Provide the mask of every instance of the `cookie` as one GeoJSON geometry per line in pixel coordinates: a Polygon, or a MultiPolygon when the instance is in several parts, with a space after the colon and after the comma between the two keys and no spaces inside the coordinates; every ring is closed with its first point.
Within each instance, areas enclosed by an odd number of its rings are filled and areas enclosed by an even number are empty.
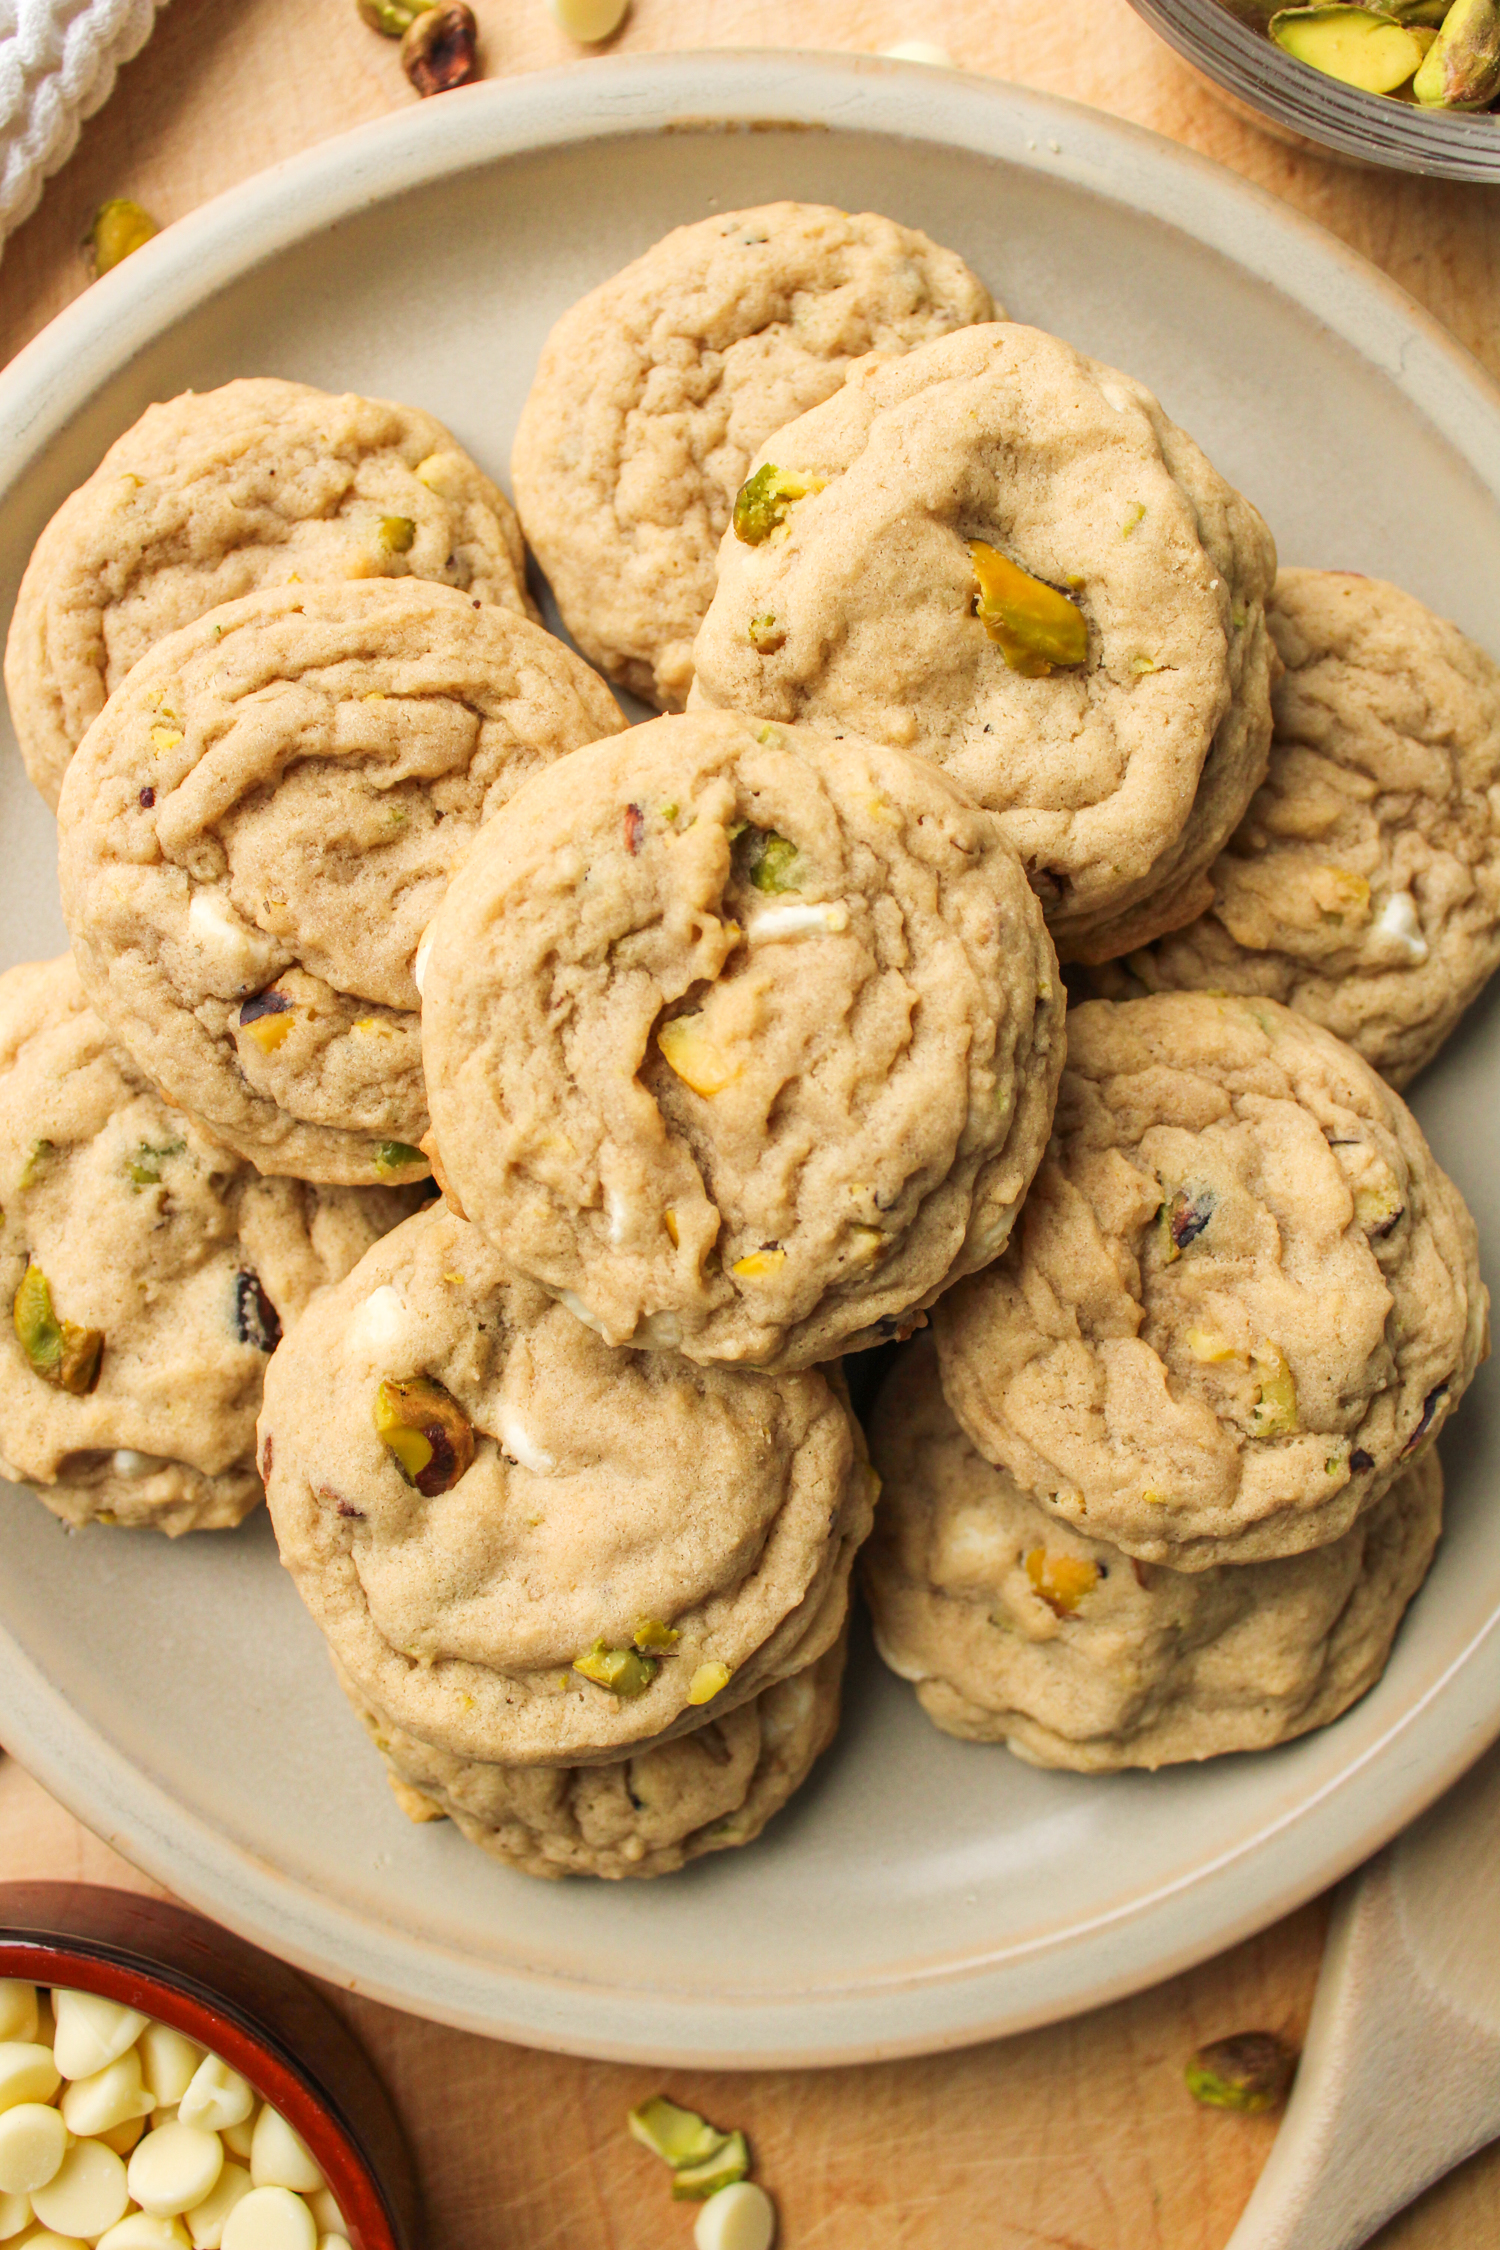
{"type": "Polygon", "coordinates": [[[5,683],[15,730],[30,777],[54,809],[72,751],[131,668],[158,641],[216,607],[272,584],[412,575],[530,615],[520,531],[508,502],[434,418],[417,408],[319,390],[274,378],[256,378],[153,405],[114,443],[90,479],[69,497],[41,535],[22,581],[5,654],[5,683]]]}
{"type": "Polygon", "coordinates": [[[1190,925],[1098,973],[1099,989],[1112,998],[1160,990],[1209,989],[1270,996],[1309,1015],[1350,1043],[1393,1084],[1403,1086],[1432,1058],[1500,961],[1500,817],[1492,800],[1500,777],[1500,667],[1455,628],[1392,585],[1351,573],[1297,569],[1280,573],[1267,618],[1286,671],[1274,693],[1275,729],[1269,771],[1243,822],[1211,870],[1213,905],[1190,925]]]}
{"type": "Polygon", "coordinates": [[[871,350],[897,352],[998,312],[984,287],[955,254],[882,217],[785,201],[680,227],[566,313],[551,333],[517,431],[511,473],[526,533],[548,576],[569,630],[587,655],[636,694],[667,709],[680,709],[692,678],[691,645],[712,596],[717,549],[752,457],[774,430],[837,390],[852,363],[871,350]]]}
{"type": "Polygon", "coordinates": [[[343,1278],[378,1237],[414,1208],[413,1189],[313,1189],[288,1180],[264,1180],[162,1100],[117,1047],[87,1004],[70,956],[0,974],[0,1273],[6,1315],[0,1326],[0,1475],[29,1483],[66,1523],[154,1524],[170,1534],[236,1525],[263,1495],[254,1460],[254,1428],[268,1355],[318,1286],[343,1278]]]}
{"type": "Polygon", "coordinates": [[[1206,901],[1205,871],[1241,816],[1266,768],[1273,659],[1262,607],[1276,568],[1268,529],[1141,385],[1034,328],[1005,324],[972,327],[893,360],[867,359],[835,394],[764,444],[720,550],[718,586],[695,648],[694,702],[860,734],[927,753],[994,813],[1032,875],[1063,959],[1101,959],[1193,917],[1206,901]]]}
{"type": "Polygon", "coordinates": [[[1002,1741],[1030,1763],[1087,1772],[1162,1765],[1271,1746],[1333,1721],[1380,1678],[1402,1615],[1429,1569],[1441,1526],[1443,1477],[1436,1451],[1426,1450],[1342,1536],[1323,1546],[1274,1560],[1186,1572],[1145,1564],[1041,1508],[971,1446],[943,1400],[934,1353],[914,1345],[887,1380],[871,1429],[872,1457],[884,1481],[877,1526],[862,1563],[880,1651],[942,1731],[975,1741],[1002,1741]]]}
{"type": "Polygon", "coordinates": [[[484,833],[436,918],[424,986],[424,1050],[441,1179],[460,1207],[508,1256],[614,1344],[666,1345],[694,1359],[793,1368],[881,1340],[1002,1246],[1045,1142],[1062,1054],[1061,986],[1039,908],[996,824],[926,760],[856,741],[706,712],[656,720],[536,778],[484,833]]]}
{"type": "Polygon", "coordinates": [[[64,911],[89,997],[142,1069],[223,1141],[269,1173],[358,1185],[427,1170],[415,1145],[427,1130],[415,957],[425,926],[480,825],[532,774],[565,752],[624,725],[609,690],[564,646],[510,611],[416,579],[271,589],[225,607],[155,644],[113,696],[70,764],[60,809],[60,872],[64,911]]]}
{"type": "Polygon", "coordinates": [[[282,1560],[357,1691],[395,1726],[458,1758],[522,1766],[608,1762],[716,1719],[822,1655],[843,1625],[852,1555],[870,1527],[873,1480],[843,1398],[817,1373],[774,1378],[698,1368],[671,1353],[614,1351],[532,1283],[517,1278],[474,1229],[436,1205],[386,1237],[343,1284],[318,1296],[271,1365],[261,1426],[261,1463],[282,1560]]]}
{"type": "Polygon", "coordinates": [[[947,1399],[972,1442],[1047,1510],[1143,1560],[1190,1570],[1296,1554],[1337,1539],[1437,1437],[1486,1350],[1487,1310],[1472,1219],[1402,1101],[1349,1047],[1279,1003],[1178,994],[1074,1008],[1054,1137],[1007,1253],[940,1301],[933,1316],[947,1399]]]}
{"type": "Polygon", "coordinates": [[[605,1766],[520,1768],[457,1758],[390,1724],[353,1690],[350,1697],[383,1758],[396,1799],[414,1822],[449,1818],[466,1838],[508,1865],[535,1876],[649,1877],[675,1871],[695,1858],[752,1842],[795,1792],[836,1733],[847,1636],[842,1634],[818,1660],[693,1732],[605,1766]]]}

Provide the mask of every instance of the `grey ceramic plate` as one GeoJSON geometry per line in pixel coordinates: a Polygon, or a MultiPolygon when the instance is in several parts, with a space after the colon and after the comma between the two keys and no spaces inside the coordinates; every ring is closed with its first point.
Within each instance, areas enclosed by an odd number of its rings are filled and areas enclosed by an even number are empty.
{"type": "MultiPolygon", "coordinates": [[[[288,1958],[399,2005],[525,2041],[603,2055],[735,2065],[872,2057],[960,2043],[1073,2011],[1161,1977],[1262,1925],[1345,1870],[1419,1810],[1500,1728],[1495,1386],[1482,1377],[1449,1445],[1451,1530],[1382,1685],[1337,1727],[1277,1753],[1144,1777],[1058,1777],[937,1735],[866,1652],[854,1665],[844,1733],[805,1791],[757,1846],[651,1885],[539,1884],[495,1867],[445,1827],[410,1828],[393,1804],[260,1521],[233,1536],[68,1535],[24,1493],[0,1505],[0,1735],[81,1817],[181,1895],[288,1958]]],[[[875,208],[926,228],[967,255],[1013,309],[1142,376],[1266,512],[1290,559],[1383,572],[1492,641],[1500,570],[1500,412],[1470,363],[1374,272],[1231,177],[1105,118],[951,73],[846,59],[741,54],[610,61],[445,97],[324,146],[178,225],[86,294],[0,380],[0,615],[44,519],[149,400],[254,372],[418,400],[503,477],[511,430],[548,325],[576,296],[681,220],[782,195],[875,208]]],[[[1500,1020],[1483,1005],[1417,1094],[1419,1111],[1493,1242],[1500,1223],[1500,1020]]],[[[12,960],[60,949],[51,828],[8,742],[0,746],[0,942],[12,960]]]]}

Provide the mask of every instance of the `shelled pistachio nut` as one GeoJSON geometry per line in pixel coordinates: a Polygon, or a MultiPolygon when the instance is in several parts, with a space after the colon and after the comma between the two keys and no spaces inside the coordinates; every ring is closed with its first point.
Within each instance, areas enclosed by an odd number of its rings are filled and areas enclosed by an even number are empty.
{"type": "Polygon", "coordinates": [[[1419,105],[1464,110],[1484,109],[1500,94],[1500,0],[1454,0],[1442,21],[1442,27],[1413,79],[1413,91],[1419,105]]]}
{"type": "Polygon", "coordinates": [[[1351,87],[1377,94],[1392,94],[1412,80],[1423,60],[1429,39],[1419,29],[1373,7],[1313,6],[1283,9],[1272,17],[1269,28],[1271,39],[1296,59],[1351,87]]]}

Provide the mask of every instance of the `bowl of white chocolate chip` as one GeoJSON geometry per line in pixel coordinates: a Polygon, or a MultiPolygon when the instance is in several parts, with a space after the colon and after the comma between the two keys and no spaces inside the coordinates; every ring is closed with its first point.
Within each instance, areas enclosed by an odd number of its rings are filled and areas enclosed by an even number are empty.
{"type": "Polygon", "coordinates": [[[400,2129],[368,2062],[333,2011],[295,1973],[173,1905],[127,1892],[77,1885],[27,1884],[0,1887],[0,2244],[22,2250],[414,2250],[419,2239],[415,2184],[400,2129]]]}

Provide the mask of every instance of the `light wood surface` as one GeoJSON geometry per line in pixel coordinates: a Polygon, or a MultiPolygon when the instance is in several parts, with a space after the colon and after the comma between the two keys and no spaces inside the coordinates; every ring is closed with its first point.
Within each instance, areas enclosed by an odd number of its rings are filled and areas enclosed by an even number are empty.
{"type": "MultiPolygon", "coordinates": [[[[547,2057],[434,2027],[348,1995],[333,1995],[371,2051],[405,2116],[424,2174],[437,2250],[687,2250],[691,2215],[670,2203],[662,2169],[624,2136],[626,2106],[662,2085],[725,2124],[744,2124],[782,2213],[784,2250],[1220,2250],[1269,2150],[1273,2125],[1198,2111],[1182,2089],[1181,2063],[1201,2040],[1252,2027],[1301,2035],[1315,1981],[1326,1912],[1315,1905],[1197,1971],[1080,2021],[947,2057],[823,2073],[668,2074],[547,2057]]],[[[911,36],[941,42],[960,64],[1082,99],[1198,147],[1288,200],[1382,265],[1500,375],[1500,207],[1491,191],[1360,171],[1279,141],[1231,112],[1141,25],[1119,0],[772,0],[635,0],[619,48],[767,45],[873,50],[911,36]]],[[[392,46],[364,30],[350,0],[171,0],[154,36],[0,262],[0,363],[12,355],[88,282],[77,244],[102,199],[129,193],[167,223],[261,167],[411,99],[392,46]]],[[[57,1875],[149,1888],[106,1844],[89,1835],[11,1762],[0,1763],[0,1879],[57,1875]]],[[[1500,2150],[1477,2158],[1384,2232],[1379,2250],[1475,2250],[1500,2241],[1500,2150]]],[[[511,74],[577,57],[538,0],[475,0],[488,75],[511,74]]]]}

